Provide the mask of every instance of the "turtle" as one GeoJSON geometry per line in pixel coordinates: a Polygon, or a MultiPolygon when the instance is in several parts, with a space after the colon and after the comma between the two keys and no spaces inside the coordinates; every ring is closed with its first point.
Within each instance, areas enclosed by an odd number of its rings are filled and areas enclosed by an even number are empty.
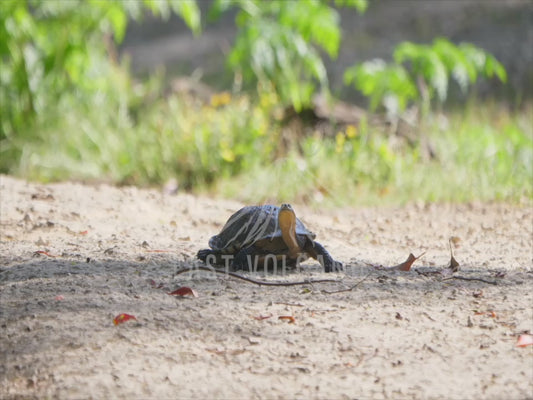
{"type": "Polygon", "coordinates": [[[240,209],[229,218],[219,234],[212,237],[209,241],[209,249],[198,250],[197,258],[208,264],[221,265],[226,265],[227,260],[232,261],[232,268],[236,270],[251,269],[252,265],[257,266],[256,260],[257,255],[262,262],[284,259],[285,265],[295,265],[299,262],[311,257],[319,261],[326,272],[339,271],[343,268],[342,263],[335,261],[324,247],[313,239],[317,236],[307,229],[305,225],[299,220],[290,204],[283,204],[279,207],[274,205],[247,206],[240,209]],[[250,264],[253,259],[254,264],[250,264]]]}

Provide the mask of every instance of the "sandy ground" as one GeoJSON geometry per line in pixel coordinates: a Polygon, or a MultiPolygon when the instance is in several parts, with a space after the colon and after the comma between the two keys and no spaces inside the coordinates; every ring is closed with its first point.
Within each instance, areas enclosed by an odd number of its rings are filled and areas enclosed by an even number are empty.
{"type": "Polygon", "coordinates": [[[69,183],[42,185],[0,176],[0,398],[146,398],[245,399],[264,398],[381,399],[533,399],[533,347],[516,347],[519,334],[533,331],[533,209],[502,204],[440,205],[414,205],[403,208],[357,208],[319,212],[293,203],[297,214],[336,258],[346,264],[346,272],[325,274],[313,260],[305,263],[300,270],[282,275],[254,274],[255,279],[283,282],[330,278],[338,282],[286,287],[261,286],[206,272],[176,274],[181,268],[194,265],[193,256],[242,204],[181,194],[171,195],[152,190],[69,183]],[[408,273],[375,267],[400,264],[411,251],[416,255],[427,251],[408,273]],[[450,259],[447,239],[453,235],[461,240],[454,253],[461,269],[452,275],[445,269],[450,259]],[[182,286],[193,287],[199,297],[179,297],[166,294],[182,286]],[[115,326],[112,319],[122,312],[138,318],[115,326]],[[331,293],[359,283],[353,290],[331,293]]]}

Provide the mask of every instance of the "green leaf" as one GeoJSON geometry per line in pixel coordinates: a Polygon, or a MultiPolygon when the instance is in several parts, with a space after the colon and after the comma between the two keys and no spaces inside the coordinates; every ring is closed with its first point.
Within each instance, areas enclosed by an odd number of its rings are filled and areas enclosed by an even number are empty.
{"type": "Polygon", "coordinates": [[[396,48],[394,52],[393,56],[395,63],[400,64],[406,61],[415,59],[419,59],[422,50],[421,46],[410,42],[401,42],[396,48]]]}
{"type": "Polygon", "coordinates": [[[361,91],[365,96],[370,97],[370,108],[374,110],[380,105],[384,106],[390,111],[396,113],[404,111],[410,101],[416,98],[417,92],[415,87],[407,71],[400,65],[387,65],[382,59],[375,59],[350,68],[344,73],[344,81],[348,84],[353,84],[355,88],[361,91]]]}
{"type": "Polygon", "coordinates": [[[361,14],[365,12],[368,7],[368,0],[335,0],[335,4],[339,7],[349,7],[354,8],[361,14]]]}
{"type": "Polygon", "coordinates": [[[500,80],[500,81],[505,83],[507,80],[507,74],[505,69],[501,63],[492,55],[487,55],[486,59],[485,70],[485,74],[489,77],[496,75],[500,80]]]}
{"type": "Polygon", "coordinates": [[[455,45],[446,39],[442,38],[438,38],[434,42],[432,49],[437,53],[441,61],[446,65],[447,73],[451,75],[459,85],[464,94],[468,86],[469,82],[475,82],[477,75],[476,68],[467,58],[461,48],[455,45]]]}
{"type": "MultiPolygon", "coordinates": [[[[238,17],[242,25],[234,46],[228,58],[228,63],[233,70],[240,71],[245,81],[249,84],[259,81],[263,81],[276,90],[283,104],[291,104],[298,111],[309,104],[318,83],[322,88],[327,90],[328,81],[326,69],[322,59],[313,43],[313,37],[317,34],[314,29],[321,20],[314,12],[323,10],[323,6],[317,1],[301,2],[257,2],[260,17],[251,18],[248,13],[241,10],[238,17]],[[301,15],[304,11],[300,4],[307,5],[310,12],[309,20],[302,22],[301,15]],[[271,18],[275,14],[279,12],[279,19],[271,18]]],[[[325,31],[330,33],[327,20],[325,31]]]]}
{"type": "Polygon", "coordinates": [[[459,47],[462,52],[466,58],[473,66],[477,71],[482,71],[483,68],[486,62],[486,53],[481,49],[471,44],[467,43],[462,43],[459,47]]]}
{"type": "Polygon", "coordinates": [[[168,0],[143,0],[144,5],[155,15],[159,15],[164,19],[168,19],[170,15],[170,8],[168,0]]]}
{"type": "Polygon", "coordinates": [[[236,5],[236,1],[232,0],[215,0],[209,9],[207,18],[209,22],[214,22],[219,19],[221,15],[233,6],[236,5]]]}
{"type": "Polygon", "coordinates": [[[429,79],[430,84],[436,91],[440,100],[443,101],[447,98],[448,84],[448,75],[446,67],[443,61],[439,58],[437,54],[433,53],[428,53],[427,56],[428,63],[428,67],[425,71],[424,76],[429,79]]]}
{"type": "Polygon", "coordinates": [[[336,10],[317,0],[303,0],[299,1],[289,1],[275,2],[280,8],[272,8],[270,12],[279,18],[279,23],[284,26],[298,33],[307,42],[311,42],[319,46],[327,52],[330,57],[334,58],[337,56],[340,39],[339,18],[336,10]]]}
{"type": "Polygon", "coordinates": [[[124,37],[126,29],[127,23],[127,18],[125,13],[123,9],[118,5],[112,4],[109,8],[107,12],[105,17],[109,20],[113,29],[114,36],[117,43],[121,43],[124,37]]]}
{"type": "Polygon", "coordinates": [[[180,0],[172,2],[171,3],[173,11],[180,16],[191,30],[194,35],[198,35],[201,31],[200,15],[200,11],[197,4],[195,0],[180,0]]]}

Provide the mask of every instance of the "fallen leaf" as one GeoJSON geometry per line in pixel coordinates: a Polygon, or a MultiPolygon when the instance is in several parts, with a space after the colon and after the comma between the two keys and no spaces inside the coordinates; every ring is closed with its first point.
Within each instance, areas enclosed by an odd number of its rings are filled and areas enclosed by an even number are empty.
{"type": "Polygon", "coordinates": [[[172,292],[168,293],[170,295],[185,296],[189,295],[194,297],[198,297],[198,296],[197,292],[193,289],[189,287],[181,287],[172,292]]]}
{"type": "Polygon", "coordinates": [[[518,340],[516,346],[519,347],[525,347],[531,345],[533,345],[533,336],[528,334],[521,334],[518,338],[518,340]]]}
{"type": "Polygon", "coordinates": [[[449,240],[450,255],[451,257],[449,265],[448,264],[448,269],[452,272],[457,272],[459,269],[460,264],[455,260],[453,253],[452,243],[457,244],[459,239],[456,237],[452,236],[449,240]],[[458,239],[456,240],[453,239],[458,239]]]}
{"type": "Polygon", "coordinates": [[[116,325],[120,324],[129,320],[137,320],[135,316],[128,314],[123,313],[116,316],[113,321],[114,325],[116,325]]]}
{"type": "Polygon", "coordinates": [[[459,269],[460,264],[458,263],[452,255],[450,261],[450,265],[449,263],[448,269],[449,269],[453,272],[457,272],[459,269]]]}
{"type": "Polygon", "coordinates": [[[274,315],[270,313],[269,315],[262,315],[254,316],[253,318],[257,320],[262,320],[270,318],[274,315]]]}
{"type": "Polygon", "coordinates": [[[88,230],[83,230],[85,231],[80,231],[79,234],[82,235],[87,235],[88,234],[88,230]]]}
{"type": "Polygon", "coordinates": [[[418,259],[422,257],[425,253],[424,251],[422,254],[416,257],[411,253],[409,255],[407,259],[402,263],[395,266],[391,267],[391,269],[395,269],[401,271],[410,271],[412,264],[418,259]]]}
{"type": "Polygon", "coordinates": [[[295,318],[292,316],[279,316],[278,319],[281,320],[288,320],[289,323],[295,323],[295,318]]]}

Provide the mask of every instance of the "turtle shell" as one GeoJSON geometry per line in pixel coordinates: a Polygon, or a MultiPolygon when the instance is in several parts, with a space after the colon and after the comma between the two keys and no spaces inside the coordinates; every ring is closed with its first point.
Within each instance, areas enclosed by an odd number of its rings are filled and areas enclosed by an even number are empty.
{"type": "MultiPolygon", "coordinates": [[[[209,246],[214,250],[220,251],[227,254],[234,254],[240,250],[250,246],[259,240],[268,239],[272,239],[283,236],[278,221],[279,207],[272,205],[265,205],[261,206],[247,206],[241,209],[231,216],[226,223],[219,234],[212,237],[209,241],[209,246]]],[[[296,217],[296,236],[304,235],[312,241],[316,236],[314,233],[310,232],[300,220],[296,217]]]]}

